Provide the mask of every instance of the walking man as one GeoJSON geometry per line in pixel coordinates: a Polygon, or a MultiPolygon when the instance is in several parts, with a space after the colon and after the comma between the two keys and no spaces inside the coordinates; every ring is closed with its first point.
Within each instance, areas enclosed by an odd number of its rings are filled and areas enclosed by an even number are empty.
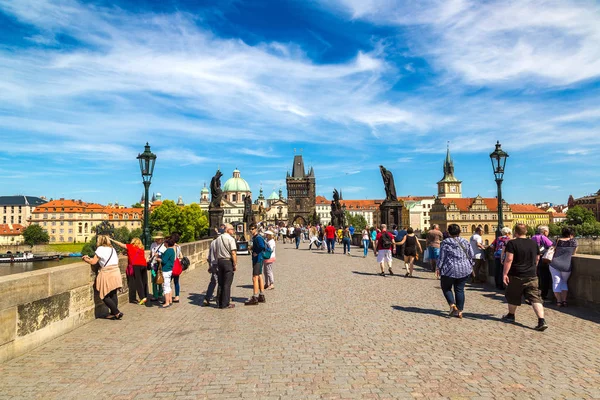
{"type": "Polygon", "coordinates": [[[283,244],[287,243],[286,242],[286,238],[288,233],[288,229],[285,225],[283,226],[282,226],[280,230],[282,238],[283,244]]]}
{"type": "Polygon", "coordinates": [[[381,226],[381,232],[377,234],[376,238],[375,245],[377,260],[379,264],[381,271],[380,275],[385,276],[384,271],[387,263],[389,274],[393,276],[392,265],[392,248],[395,244],[394,239],[395,239],[392,233],[387,231],[387,227],[384,223],[381,226]]]}
{"type": "Polygon", "coordinates": [[[162,285],[156,284],[156,280],[158,268],[158,259],[167,248],[163,245],[164,237],[162,231],[157,231],[153,236],[154,241],[150,247],[150,255],[151,253],[150,262],[151,270],[152,292],[152,297],[150,300],[154,302],[158,301],[163,295],[162,285]]]}
{"type": "Polygon", "coordinates": [[[237,263],[237,247],[235,239],[231,236],[235,233],[233,225],[229,224],[225,224],[225,232],[215,240],[215,253],[217,260],[219,289],[217,301],[220,309],[227,309],[234,308],[235,304],[230,304],[231,292],[231,287],[236,269],[237,263]]]}
{"type": "Polygon", "coordinates": [[[514,231],[515,235],[515,239],[509,241],[506,245],[505,251],[506,255],[503,271],[503,281],[506,286],[506,290],[505,294],[508,305],[508,313],[501,319],[506,322],[515,322],[515,314],[517,307],[521,305],[521,298],[523,297],[531,303],[534,311],[538,318],[538,324],[534,329],[540,331],[546,330],[548,326],[544,318],[544,309],[539,293],[536,267],[539,260],[540,253],[538,245],[532,240],[526,238],[527,228],[524,224],[517,224],[514,231]]]}
{"type": "Polygon", "coordinates": [[[473,283],[485,283],[487,280],[487,272],[485,256],[484,255],[485,247],[483,244],[483,240],[481,236],[482,232],[481,226],[479,226],[475,229],[475,233],[471,236],[470,240],[470,244],[472,248],[474,255],[473,278],[473,283]]]}
{"type": "Polygon", "coordinates": [[[325,228],[325,232],[327,245],[328,254],[330,253],[334,253],[335,244],[336,238],[336,230],[331,221],[328,226],[325,228]]]}
{"type": "Polygon", "coordinates": [[[428,252],[431,270],[434,272],[436,271],[437,261],[439,260],[440,250],[440,245],[444,238],[443,234],[439,229],[439,225],[434,224],[431,229],[428,233],[426,239],[426,245],[428,252]]]}
{"type": "Polygon", "coordinates": [[[267,248],[265,241],[258,233],[256,223],[251,223],[249,228],[253,237],[252,240],[253,245],[252,250],[252,270],[253,296],[245,302],[245,305],[257,305],[265,302],[264,290],[263,265],[263,253],[267,248]]]}

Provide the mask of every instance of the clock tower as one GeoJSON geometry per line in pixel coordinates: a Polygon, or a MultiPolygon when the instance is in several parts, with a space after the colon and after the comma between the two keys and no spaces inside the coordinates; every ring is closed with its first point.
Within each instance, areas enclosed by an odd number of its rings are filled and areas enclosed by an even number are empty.
{"type": "Polygon", "coordinates": [[[447,153],[443,168],[444,174],[443,178],[438,183],[438,198],[462,198],[462,182],[457,179],[454,175],[454,168],[453,161],[450,155],[449,144],[447,148],[447,153]]]}

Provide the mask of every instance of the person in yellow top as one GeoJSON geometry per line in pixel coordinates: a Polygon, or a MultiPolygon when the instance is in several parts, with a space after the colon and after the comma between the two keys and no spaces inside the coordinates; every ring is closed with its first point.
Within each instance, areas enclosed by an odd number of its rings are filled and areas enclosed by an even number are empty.
{"type": "Polygon", "coordinates": [[[337,231],[337,241],[338,243],[342,243],[343,235],[343,229],[340,227],[337,231]]]}

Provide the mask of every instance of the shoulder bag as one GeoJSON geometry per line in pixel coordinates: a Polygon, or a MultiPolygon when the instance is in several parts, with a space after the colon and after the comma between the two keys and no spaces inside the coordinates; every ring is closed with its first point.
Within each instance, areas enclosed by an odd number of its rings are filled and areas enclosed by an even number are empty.
{"type": "Polygon", "coordinates": [[[173,276],[179,276],[182,274],[183,270],[183,268],[180,260],[177,256],[177,252],[176,248],[173,248],[174,254],[174,261],[172,273],[173,276]]]}

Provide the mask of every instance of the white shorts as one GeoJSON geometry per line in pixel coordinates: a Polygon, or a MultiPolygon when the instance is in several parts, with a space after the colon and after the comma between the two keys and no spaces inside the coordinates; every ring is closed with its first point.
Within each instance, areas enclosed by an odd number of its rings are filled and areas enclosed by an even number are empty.
{"type": "Polygon", "coordinates": [[[391,263],[392,261],[392,250],[388,249],[389,250],[378,250],[377,255],[377,262],[379,263],[386,262],[391,263]]]}
{"type": "Polygon", "coordinates": [[[171,293],[171,281],[172,271],[168,271],[168,272],[163,271],[162,273],[164,281],[163,286],[163,292],[164,294],[168,294],[171,293]]]}

